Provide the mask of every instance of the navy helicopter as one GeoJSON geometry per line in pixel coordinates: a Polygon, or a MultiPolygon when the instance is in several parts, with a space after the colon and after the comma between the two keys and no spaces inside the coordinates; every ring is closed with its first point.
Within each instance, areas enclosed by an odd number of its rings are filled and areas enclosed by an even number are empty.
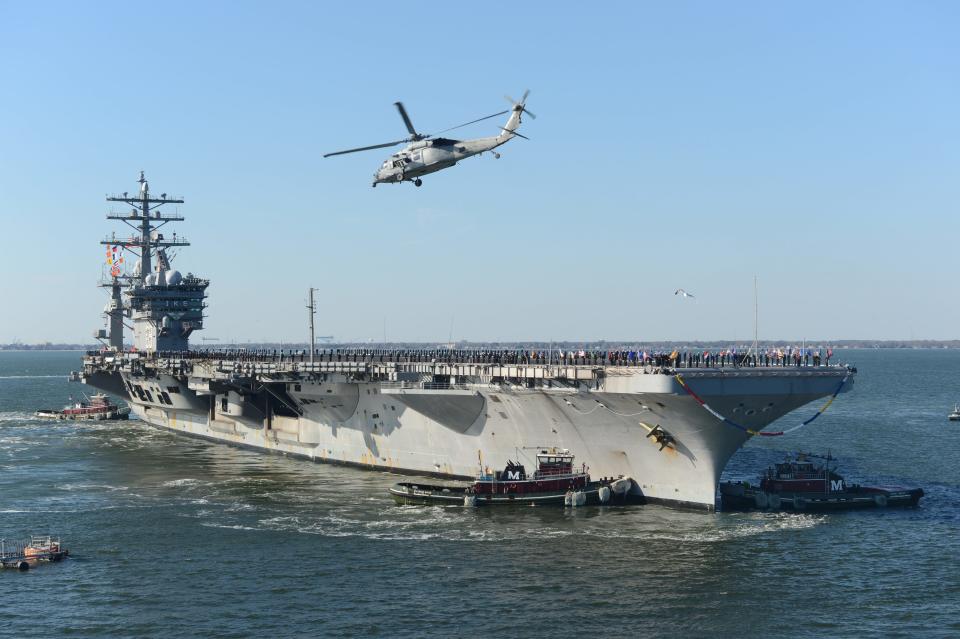
{"type": "Polygon", "coordinates": [[[489,151],[493,152],[495,158],[500,159],[500,153],[492,151],[515,137],[528,138],[517,132],[523,112],[535,119],[535,115],[525,108],[525,102],[530,92],[528,88],[518,102],[507,96],[503,96],[512,104],[512,108],[446,129],[437,134],[421,134],[416,131],[402,103],[394,103],[411,137],[401,140],[324,154],[324,158],[338,155],[389,147],[409,142],[407,146],[385,160],[373,177],[373,187],[380,183],[401,183],[407,180],[419,188],[422,184],[421,176],[454,166],[463,159],[489,151]],[[499,135],[462,141],[438,136],[442,133],[509,113],[509,117],[499,135]]]}

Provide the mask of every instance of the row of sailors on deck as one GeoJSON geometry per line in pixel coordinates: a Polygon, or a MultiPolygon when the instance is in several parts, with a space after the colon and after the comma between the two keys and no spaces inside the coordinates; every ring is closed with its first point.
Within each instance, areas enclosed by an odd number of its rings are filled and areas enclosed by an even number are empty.
{"type": "MultiPolygon", "coordinates": [[[[663,368],[810,366],[828,365],[833,353],[832,348],[789,347],[739,351],[735,348],[712,351],[689,350],[655,351],[627,349],[605,350],[564,350],[560,349],[538,350],[498,349],[373,349],[335,348],[319,349],[314,352],[314,360],[320,362],[434,362],[449,363],[636,366],[663,368]]],[[[158,358],[257,362],[310,361],[308,350],[246,349],[216,349],[188,351],[162,351],[152,354],[158,358]]]]}

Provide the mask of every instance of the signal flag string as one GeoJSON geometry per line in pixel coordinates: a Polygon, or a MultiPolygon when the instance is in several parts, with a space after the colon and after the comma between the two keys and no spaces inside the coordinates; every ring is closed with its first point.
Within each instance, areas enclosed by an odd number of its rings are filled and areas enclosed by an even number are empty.
{"type": "Polygon", "coordinates": [[[796,431],[811,423],[827,410],[842,390],[849,378],[850,372],[848,371],[841,381],[837,388],[828,400],[813,416],[794,427],[783,431],[773,432],[765,432],[747,428],[725,417],[713,409],[692,390],[679,373],[674,377],[684,390],[706,410],[719,420],[744,432],[752,436],[757,435],[770,437],[781,436],[796,431]]]}

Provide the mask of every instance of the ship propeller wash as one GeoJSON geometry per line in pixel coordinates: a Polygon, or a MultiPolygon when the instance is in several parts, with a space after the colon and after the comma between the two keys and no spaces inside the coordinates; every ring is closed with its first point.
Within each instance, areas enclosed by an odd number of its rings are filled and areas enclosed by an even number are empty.
{"type": "Polygon", "coordinates": [[[153,196],[142,173],[138,195],[107,198],[131,207],[129,212],[107,216],[130,225],[135,233],[127,239],[113,235],[103,243],[134,254],[140,262],[130,275],[112,274],[108,332],[100,333],[106,348],[85,356],[82,377],[87,384],[126,398],[136,416],[153,425],[211,440],[320,461],[390,471],[471,480],[478,459],[510,459],[513,452],[531,444],[574,450],[595,476],[632,478],[635,496],[651,501],[714,509],[719,477],[730,457],[751,437],[773,421],[813,401],[851,390],[854,372],[842,366],[748,367],[687,366],[681,371],[604,356],[529,357],[529,351],[481,350],[325,349],[285,353],[233,350],[189,351],[189,337],[203,326],[207,280],[174,270],[167,248],[188,245],[166,226],[184,218],[158,210],[184,200],[153,196]],[[132,319],[133,349],[124,350],[124,318],[132,319]]]}

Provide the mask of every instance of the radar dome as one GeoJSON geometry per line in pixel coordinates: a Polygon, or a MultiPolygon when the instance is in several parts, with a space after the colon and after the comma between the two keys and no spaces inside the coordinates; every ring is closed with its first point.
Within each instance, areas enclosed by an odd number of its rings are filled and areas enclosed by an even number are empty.
{"type": "Polygon", "coordinates": [[[174,286],[178,285],[182,281],[182,277],[179,271],[173,269],[166,271],[165,276],[166,280],[166,284],[170,286],[174,286]]]}

